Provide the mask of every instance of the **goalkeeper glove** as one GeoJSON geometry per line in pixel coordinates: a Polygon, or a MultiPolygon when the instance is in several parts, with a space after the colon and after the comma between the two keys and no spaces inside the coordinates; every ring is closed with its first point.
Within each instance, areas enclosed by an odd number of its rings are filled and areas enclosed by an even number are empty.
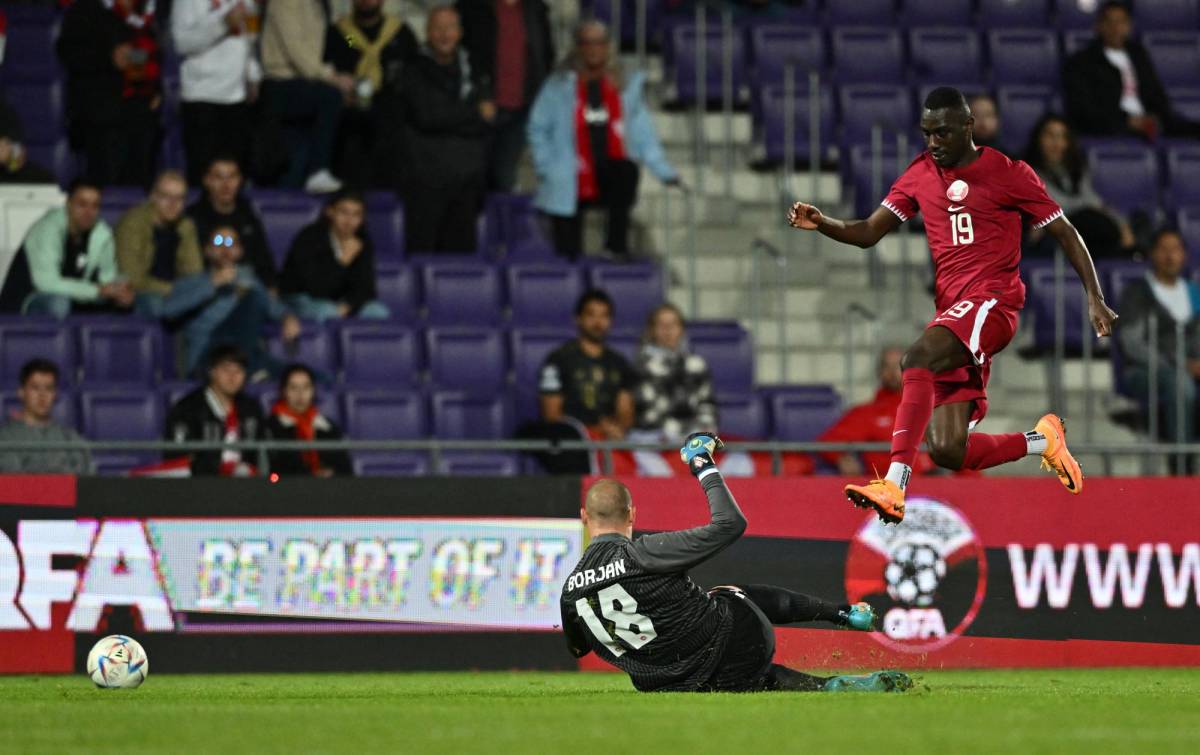
{"type": "Polygon", "coordinates": [[[870,631],[874,630],[875,614],[873,609],[866,601],[843,607],[838,613],[844,624],[849,628],[861,631],[870,631]]]}
{"type": "Polygon", "coordinates": [[[724,443],[714,434],[700,432],[689,435],[680,451],[681,458],[693,475],[697,477],[705,471],[716,466],[712,457],[714,453],[724,447],[724,443]]]}

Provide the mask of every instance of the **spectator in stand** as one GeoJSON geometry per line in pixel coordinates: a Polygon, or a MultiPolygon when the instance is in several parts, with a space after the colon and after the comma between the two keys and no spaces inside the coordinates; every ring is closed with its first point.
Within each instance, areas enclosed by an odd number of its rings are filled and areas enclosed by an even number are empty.
{"type": "Polygon", "coordinates": [[[89,178],[102,184],[148,186],[153,178],[160,131],[161,87],[160,52],[153,0],[77,0],[65,10],[56,51],[67,73],[67,111],[72,145],[84,151],[89,178]]]}
{"type": "Polygon", "coordinates": [[[215,155],[233,155],[239,164],[247,164],[252,134],[250,104],[255,99],[262,74],[254,54],[260,11],[256,0],[173,0],[170,20],[175,49],[183,58],[180,71],[182,104],[181,111],[188,180],[191,184],[199,183],[203,173],[215,155]]]}
{"type": "Polygon", "coordinates": [[[243,178],[237,159],[233,155],[216,154],[207,165],[203,177],[203,194],[187,210],[187,215],[194,221],[199,238],[210,239],[218,226],[230,226],[236,230],[245,252],[245,264],[249,264],[262,285],[273,292],[277,286],[277,272],[262,220],[248,199],[242,194],[243,178]]]}
{"type": "MultiPolygon", "coordinates": [[[[21,367],[18,394],[22,403],[22,410],[0,425],[0,442],[80,442],[84,440],[75,430],[56,423],[51,416],[57,397],[59,369],[52,361],[36,357],[21,367]]],[[[25,449],[0,451],[0,473],[35,474],[62,474],[85,475],[95,472],[89,449],[79,450],[43,450],[25,449]]]]}
{"type": "Polygon", "coordinates": [[[1172,110],[1166,91],[1145,48],[1131,36],[1132,26],[1131,15],[1127,2],[1108,1],[1097,12],[1096,37],[1088,46],[1072,55],[1064,66],[1063,78],[1064,98],[1069,119],[1076,132],[1091,136],[1137,135],[1152,140],[1161,134],[1183,136],[1200,136],[1200,124],[1181,117],[1172,110]]]}
{"type": "MultiPolygon", "coordinates": [[[[197,441],[249,441],[261,439],[264,432],[264,421],[258,401],[242,392],[247,378],[247,357],[234,346],[222,345],[212,349],[207,358],[208,367],[207,384],[182,397],[168,412],[164,438],[174,442],[197,441]]],[[[179,454],[167,452],[165,458],[189,458],[191,474],[199,476],[245,477],[255,475],[255,455],[251,452],[227,449],[179,454]]]]}
{"type": "Polygon", "coordinates": [[[488,164],[488,188],[493,191],[512,192],[516,183],[517,167],[526,144],[526,131],[530,104],[553,67],[555,59],[548,8],[544,0],[457,0],[456,7],[461,15],[463,28],[463,45],[467,51],[472,69],[477,72],[487,99],[494,103],[497,112],[492,128],[488,164]]]}
{"type": "Polygon", "coordinates": [[[302,187],[310,193],[332,193],[343,185],[331,172],[335,141],[344,101],[353,96],[355,81],[352,75],[337,72],[333,65],[323,61],[329,16],[325,0],[270,0],[264,23],[260,50],[264,75],[260,116],[278,124],[291,134],[289,167],[280,182],[285,187],[302,187]]]}
{"type": "Polygon", "coordinates": [[[164,171],[155,181],[147,201],[127,211],[118,222],[116,230],[116,253],[119,270],[129,281],[137,297],[137,310],[146,317],[159,318],[164,316],[164,303],[172,292],[174,280],[203,272],[203,265],[195,225],[183,212],[187,188],[184,177],[176,171],[164,171]]]}
{"type": "Polygon", "coordinates": [[[644,331],[636,367],[639,379],[636,395],[636,426],[639,432],[651,434],[664,443],[678,443],[691,433],[702,431],[717,432],[716,408],[709,369],[703,357],[689,351],[682,312],[674,305],[666,302],[651,313],[644,331]]]}
{"type": "Polygon", "coordinates": [[[375,268],[373,246],[364,223],[365,205],[362,195],[344,190],[334,195],[319,218],[300,232],[292,243],[280,277],[281,292],[290,308],[302,318],[320,322],[335,318],[387,319],[390,315],[386,305],[376,299],[375,268]]]}
{"type": "MultiPolygon", "coordinates": [[[[1116,334],[1123,354],[1125,381],[1146,407],[1150,399],[1150,365],[1156,361],[1157,406],[1149,409],[1158,413],[1159,440],[1172,442],[1180,439],[1187,443],[1197,443],[1197,388],[1200,381],[1200,286],[1183,276],[1188,258],[1182,237],[1176,230],[1159,230],[1148,255],[1149,266],[1144,279],[1131,281],[1124,289],[1120,301],[1121,322],[1116,334]],[[1150,353],[1151,338],[1156,338],[1157,354],[1150,353]],[[1156,320],[1155,337],[1150,334],[1151,316],[1156,320]],[[1179,413],[1177,401],[1181,401],[1183,411],[1179,413]],[[1182,366],[1177,357],[1181,351],[1183,356],[1182,366]],[[1184,376],[1179,380],[1179,365],[1184,376]]],[[[1190,458],[1184,469],[1177,469],[1172,458],[1172,468],[1178,474],[1192,474],[1195,470],[1190,458]]]]}
{"type": "MultiPolygon", "coordinates": [[[[284,369],[279,388],[279,396],[267,421],[266,434],[270,439],[293,441],[334,441],[343,439],[343,433],[335,423],[320,413],[316,405],[314,373],[304,365],[290,365],[284,369]]],[[[349,476],[353,474],[349,452],[311,449],[302,451],[275,451],[270,453],[271,472],[283,476],[313,476],[318,477],[349,476]]]]}
{"type": "Polygon", "coordinates": [[[534,204],[552,218],[555,247],[559,254],[575,260],[582,252],[582,209],[596,204],[605,208],[608,214],[606,250],[619,258],[628,259],[630,214],[636,199],[640,161],[665,184],[678,184],[678,174],[668,162],[656,134],[644,97],[645,75],[638,71],[625,78],[613,64],[610,54],[611,44],[607,27],[595,20],[585,22],[576,30],[575,45],[561,69],[550,77],[537,95],[530,116],[527,133],[539,184],[534,204]]]}
{"type": "Polygon", "coordinates": [[[977,147],[990,147],[1001,152],[1005,152],[1000,140],[1000,116],[996,102],[990,94],[982,93],[970,97],[969,104],[971,113],[975,120],[974,133],[974,142],[977,147]]]}
{"type": "Polygon", "coordinates": [[[354,77],[356,85],[348,107],[344,109],[338,139],[338,174],[348,185],[387,189],[395,189],[402,170],[397,136],[403,117],[403,108],[399,95],[404,66],[417,52],[418,44],[415,34],[402,18],[383,13],[383,0],[353,0],[351,13],[339,19],[330,32],[326,55],[337,71],[354,77]]]}
{"type": "MultiPolygon", "coordinates": [[[[878,364],[880,385],[872,401],[853,407],[817,439],[822,442],[890,442],[895,414],[901,399],[901,362],[905,348],[889,345],[881,351],[878,364]]],[[[837,466],[839,473],[844,476],[857,477],[873,469],[886,470],[890,460],[890,452],[885,450],[858,454],[833,452],[820,454],[826,461],[837,466]]],[[[920,453],[914,471],[927,472],[934,468],[927,454],[920,453]]]]}
{"type": "MultiPolygon", "coordinates": [[[[1042,180],[1049,194],[1061,207],[1083,237],[1093,257],[1131,257],[1135,246],[1135,237],[1129,224],[1118,212],[1106,206],[1092,184],[1087,165],[1069,125],[1061,115],[1047,113],[1039,121],[1031,133],[1024,158],[1042,180]]],[[[1029,250],[1033,255],[1051,256],[1055,246],[1041,228],[1029,231],[1034,246],[1029,250]]]]}
{"type": "Polygon", "coordinates": [[[55,178],[42,166],[29,162],[24,143],[24,131],[19,115],[5,100],[0,92],[0,184],[30,184],[53,183],[55,178]]]}
{"type": "Polygon", "coordinates": [[[118,276],[112,232],[99,215],[101,192],[98,186],[78,178],[69,188],[65,207],[51,208],[31,226],[13,259],[0,294],[0,311],[52,316],[62,320],[73,312],[123,312],[129,310],[135,300],[132,287],[118,276]]]}
{"type": "Polygon", "coordinates": [[[426,45],[404,70],[402,89],[405,111],[406,170],[403,179],[406,214],[406,248],[412,252],[473,252],[476,248],[476,217],[482,205],[485,183],[487,126],[496,119],[496,104],[484,100],[466,52],[459,47],[462,32],[457,11],[448,6],[435,7],[428,16],[426,45]]]}

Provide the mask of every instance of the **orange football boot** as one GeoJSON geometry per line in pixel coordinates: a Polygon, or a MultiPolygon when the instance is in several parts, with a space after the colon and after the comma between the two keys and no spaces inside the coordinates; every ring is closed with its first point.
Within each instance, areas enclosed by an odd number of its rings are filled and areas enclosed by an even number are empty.
{"type": "Polygon", "coordinates": [[[885,523],[897,524],[903,520],[905,507],[905,495],[898,485],[886,479],[875,479],[865,485],[848,485],[843,489],[847,497],[858,508],[873,508],[885,523]]]}
{"type": "Polygon", "coordinates": [[[1035,432],[1045,435],[1047,442],[1046,450],[1042,452],[1042,468],[1056,473],[1063,486],[1073,494],[1078,494],[1082,491],[1084,478],[1081,467],[1069,451],[1066,444],[1065,422],[1055,414],[1046,414],[1035,424],[1035,432]]]}

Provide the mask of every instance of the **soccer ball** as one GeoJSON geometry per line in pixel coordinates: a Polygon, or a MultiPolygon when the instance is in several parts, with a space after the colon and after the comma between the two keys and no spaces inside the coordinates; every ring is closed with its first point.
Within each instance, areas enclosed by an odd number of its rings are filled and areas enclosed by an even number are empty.
{"type": "Polygon", "coordinates": [[[903,543],[893,552],[891,560],[885,570],[888,594],[895,600],[908,605],[927,606],[932,604],[939,583],[946,573],[946,562],[932,545],[903,543]]]}
{"type": "Polygon", "coordinates": [[[87,673],[98,688],[135,688],[141,685],[147,676],[149,667],[147,655],[142,647],[136,640],[124,635],[110,635],[97,642],[89,653],[87,661],[87,673]]]}

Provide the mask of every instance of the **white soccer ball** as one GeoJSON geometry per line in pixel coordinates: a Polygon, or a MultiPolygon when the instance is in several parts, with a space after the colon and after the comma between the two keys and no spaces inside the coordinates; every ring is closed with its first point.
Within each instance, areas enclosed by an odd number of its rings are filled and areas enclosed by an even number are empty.
{"type": "Polygon", "coordinates": [[[110,635],[97,642],[89,653],[87,661],[87,673],[98,688],[136,688],[144,682],[149,670],[148,658],[143,648],[136,640],[124,635],[110,635]]]}
{"type": "Polygon", "coordinates": [[[904,604],[925,607],[933,603],[937,587],[946,573],[946,565],[944,560],[935,548],[926,544],[902,543],[892,554],[891,560],[885,569],[885,578],[889,595],[895,600],[904,604]]]}

